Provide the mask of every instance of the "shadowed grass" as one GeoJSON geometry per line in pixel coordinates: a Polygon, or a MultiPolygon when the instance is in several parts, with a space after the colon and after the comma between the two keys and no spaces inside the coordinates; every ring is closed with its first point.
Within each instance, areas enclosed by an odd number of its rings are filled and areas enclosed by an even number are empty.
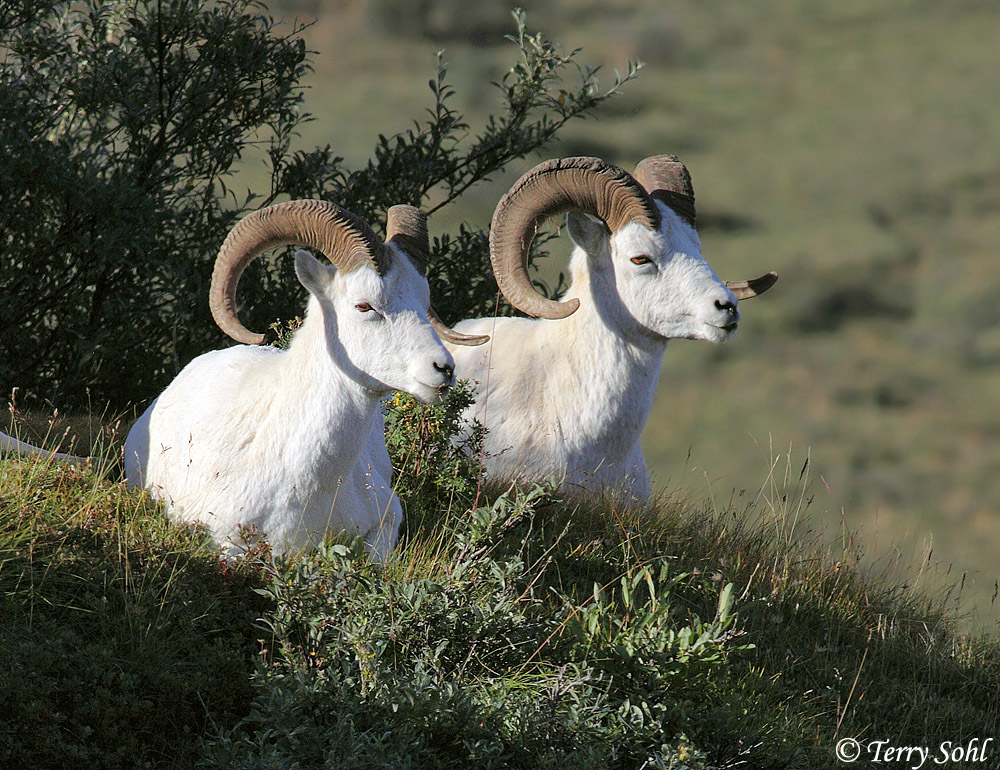
{"type": "Polygon", "coordinates": [[[203,533],[174,528],[147,497],[90,473],[32,458],[0,461],[0,710],[5,715],[0,735],[0,765],[7,767],[190,767],[198,753],[196,737],[211,724],[230,724],[245,713],[253,642],[251,622],[261,609],[261,599],[250,591],[257,569],[249,564],[223,568],[203,533]]]}

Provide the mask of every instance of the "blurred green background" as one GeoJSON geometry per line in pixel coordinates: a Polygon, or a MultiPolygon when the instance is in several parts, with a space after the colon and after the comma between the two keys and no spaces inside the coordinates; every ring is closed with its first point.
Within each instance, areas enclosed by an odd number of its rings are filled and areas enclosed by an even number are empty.
{"type": "MultiPolygon", "coordinates": [[[[899,563],[934,591],[957,584],[972,628],[996,628],[1000,541],[1000,269],[1000,13],[991,2],[917,0],[778,2],[611,0],[525,2],[529,25],[569,49],[583,47],[579,61],[604,67],[606,82],[632,58],[646,62],[641,76],[592,120],[576,123],[545,156],[594,154],[630,168],[644,156],[668,152],[679,154],[691,170],[697,195],[704,255],[725,279],[748,278],[774,268],[782,278],[769,295],[746,305],[739,335],[723,346],[681,341],[671,343],[643,443],[655,484],[676,496],[715,500],[719,506],[755,497],[766,484],[772,463],[797,473],[808,458],[814,506],[809,523],[833,540],[852,529],[878,571],[899,563]]],[[[377,135],[397,133],[432,100],[426,82],[433,74],[435,52],[443,47],[458,94],[454,102],[475,130],[497,103],[491,84],[514,62],[502,35],[513,28],[508,4],[459,0],[271,0],[268,7],[281,18],[317,21],[304,35],[315,54],[305,105],[317,118],[303,132],[302,146],[330,143],[353,164],[364,163],[377,135]]],[[[537,157],[434,217],[432,230],[453,230],[461,220],[486,228],[497,198],[537,157]]]]}

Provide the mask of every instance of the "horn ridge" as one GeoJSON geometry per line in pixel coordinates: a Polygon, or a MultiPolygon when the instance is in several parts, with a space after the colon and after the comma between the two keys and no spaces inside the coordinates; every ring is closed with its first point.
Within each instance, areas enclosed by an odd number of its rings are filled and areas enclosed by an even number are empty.
{"type": "Polygon", "coordinates": [[[490,252],[498,284],[506,297],[517,308],[530,315],[552,319],[566,317],[577,309],[579,301],[575,299],[563,302],[553,301],[543,297],[536,291],[527,272],[528,251],[540,225],[547,217],[571,210],[580,210],[600,218],[612,233],[633,220],[654,231],[660,227],[659,211],[643,187],[627,172],[598,158],[581,156],[544,161],[525,173],[500,200],[495,211],[490,231],[490,252]]]}
{"type": "MultiPolygon", "coordinates": [[[[420,273],[426,276],[430,252],[427,215],[417,207],[406,205],[394,205],[387,210],[386,236],[387,242],[396,244],[407,256],[420,273]]],[[[428,317],[431,325],[442,339],[456,345],[474,346],[483,344],[490,339],[488,335],[467,335],[456,331],[445,324],[434,311],[433,307],[428,307],[428,317]]]]}
{"type": "Polygon", "coordinates": [[[272,205],[249,214],[232,228],[219,250],[213,271],[210,293],[210,308],[217,325],[232,338],[247,344],[258,344],[264,340],[264,335],[249,331],[239,320],[236,313],[235,297],[239,280],[248,264],[266,251],[285,245],[302,245],[322,252],[339,270],[348,271],[368,265],[382,273],[388,268],[389,255],[383,243],[365,222],[350,212],[332,203],[319,200],[304,199],[272,205]]]}
{"type": "Polygon", "coordinates": [[[738,301],[743,301],[760,295],[767,291],[775,284],[778,279],[778,274],[772,271],[759,277],[760,278],[738,281],[726,281],[725,284],[736,296],[738,301]]]}
{"type": "Polygon", "coordinates": [[[691,225],[695,225],[696,216],[695,199],[690,173],[676,155],[658,155],[646,158],[636,165],[633,175],[653,199],[661,201],[691,225]]]}
{"type": "Polygon", "coordinates": [[[427,215],[417,207],[406,205],[394,205],[387,210],[386,239],[387,243],[396,243],[409,257],[414,266],[425,276],[430,252],[427,215]]]}

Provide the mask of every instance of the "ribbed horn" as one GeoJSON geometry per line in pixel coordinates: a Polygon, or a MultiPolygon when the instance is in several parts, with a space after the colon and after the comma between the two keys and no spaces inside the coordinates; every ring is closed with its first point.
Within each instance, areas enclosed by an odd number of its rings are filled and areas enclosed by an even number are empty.
{"type": "Polygon", "coordinates": [[[405,205],[396,205],[389,208],[387,212],[386,239],[387,243],[395,243],[408,257],[421,274],[425,275],[429,256],[429,239],[426,214],[416,207],[405,205]]]}
{"type": "Polygon", "coordinates": [[[694,193],[690,175],[686,167],[675,155],[659,155],[649,157],[641,161],[636,167],[633,176],[653,198],[661,201],[677,213],[683,219],[694,227],[696,217],[694,193]]]}
{"type": "Polygon", "coordinates": [[[540,224],[549,216],[571,210],[579,210],[600,218],[613,233],[629,222],[635,221],[652,230],[657,230],[660,224],[659,211],[647,193],[628,173],[597,158],[587,157],[573,157],[543,162],[524,174],[499,202],[493,217],[490,235],[490,249],[494,272],[501,291],[514,306],[532,316],[554,319],[566,317],[579,307],[579,299],[562,302],[546,299],[535,290],[527,271],[528,250],[540,224]]]}
{"type": "MultiPolygon", "coordinates": [[[[386,242],[396,244],[408,257],[421,274],[425,276],[430,252],[426,213],[415,207],[404,205],[394,205],[387,211],[386,242]]],[[[474,346],[483,344],[489,340],[489,335],[467,335],[456,331],[444,324],[431,306],[428,310],[428,321],[442,339],[457,345],[474,346]]]]}
{"type": "Polygon", "coordinates": [[[297,200],[267,207],[245,217],[230,232],[217,255],[210,290],[210,308],[217,325],[232,338],[245,344],[258,344],[264,340],[264,335],[251,332],[239,320],[236,314],[235,299],[238,283],[247,265],[265,251],[287,245],[300,245],[320,251],[339,269],[346,272],[365,266],[374,267],[381,275],[388,267],[389,253],[380,239],[367,224],[353,214],[331,203],[318,200],[297,200]]]}
{"type": "Polygon", "coordinates": [[[447,326],[438,316],[432,306],[428,310],[428,318],[431,325],[442,339],[453,344],[467,346],[476,346],[481,345],[490,340],[489,335],[469,335],[461,333],[447,326]]]}

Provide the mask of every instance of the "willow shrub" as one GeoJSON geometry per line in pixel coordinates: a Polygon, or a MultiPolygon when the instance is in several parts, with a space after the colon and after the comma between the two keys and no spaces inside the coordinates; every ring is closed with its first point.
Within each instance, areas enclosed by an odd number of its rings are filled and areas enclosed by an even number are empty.
{"type": "MultiPolygon", "coordinates": [[[[378,226],[387,208],[396,203],[448,205],[473,185],[548,142],[566,122],[590,111],[634,75],[634,67],[602,92],[592,71],[542,36],[529,34],[519,13],[512,48],[514,63],[498,83],[501,108],[474,131],[451,105],[454,94],[442,59],[430,81],[430,108],[397,137],[377,136],[370,160],[363,168],[348,169],[332,145],[305,150],[292,147],[297,128],[306,120],[299,82],[310,66],[301,26],[284,28],[251,0],[91,0],[72,4],[41,0],[0,5],[0,234],[0,329],[0,393],[19,387],[21,404],[117,410],[152,397],[194,356],[224,343],[208,314],[206,296],[214,254],[229,228],[244,213],[283,198],[315,197],[334,201],[378,226]],[[269,189],[240,193],[230,188],[235,164],[251,150],[262,153],[272,178],[269,189]]],[[[485,235],[464,226],[455,235],[435,240],[429,276],[437,307],[446,321],[492,310],[496,290],[487,266],[485,235]]],[[[254,263],[242,288],[246,317],[260,328],[301,311],[302,295],[292,271],[278,264],[254,263]]]]}

